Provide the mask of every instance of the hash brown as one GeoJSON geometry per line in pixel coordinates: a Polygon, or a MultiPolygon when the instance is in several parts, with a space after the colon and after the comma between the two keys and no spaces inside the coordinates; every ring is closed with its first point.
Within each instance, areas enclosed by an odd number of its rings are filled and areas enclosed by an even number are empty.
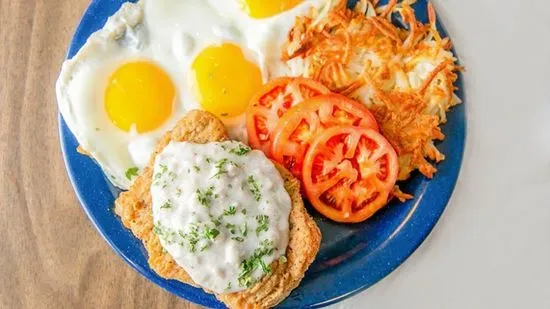
{"type": "MultiPolygon", "coordinates": [[[[444,159],[444,155],[438,151],[434,143],[445,138],[438,126],[446,122],[446,112],[461,101],[454,93],[457,74],[462,68],[456,64],[456,59],[451,49],[452,43],[449,38],[442,37],[437,29],[435,12],[431,4],[428,5],[429,22],[425,24],[416,19],[412,5],[415,1],[389,1],[387,5],[379,5],[377,1],[360,0],[354,9],[348,8],[346,0],[336,0],[322,12],[311,11],[309,15],[297,18],[282,52],[282,58],[287,60],[293,71],[321,82],[331,90],[362,102],[373,112],[384,136],[391,142],[399,156],[399,180],[407,180],[413,171],[417,170],[430,179],[437,170],[434,164],[444,159]],[[407,25],[406,29],[391,22],[395,14],[407,25]]],[[[402,200],[412,197],[403,193],[396,187],[397,197],[402,200]]]]}

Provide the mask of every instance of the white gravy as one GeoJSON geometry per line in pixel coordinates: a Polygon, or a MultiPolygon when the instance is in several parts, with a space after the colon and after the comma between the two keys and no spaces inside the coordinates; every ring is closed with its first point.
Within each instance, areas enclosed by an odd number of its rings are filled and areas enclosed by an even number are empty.
{"type": "Polygon", "coordinates": [[[162,246],[191,277],[198,285],[217,293],[228,293],[247,289],[271,271],[269,265],[275,260],[286,261],[284,256],[288,242],[289,226],[288,220],[291,206],[291,201],[281,176],[271,161],[261,151],[253,150],[241,143],[231,142],[196,144],[185,142],[171,142],[156,158],[151,189],[154,225],[154,231],[159,237],[162,246]]]}

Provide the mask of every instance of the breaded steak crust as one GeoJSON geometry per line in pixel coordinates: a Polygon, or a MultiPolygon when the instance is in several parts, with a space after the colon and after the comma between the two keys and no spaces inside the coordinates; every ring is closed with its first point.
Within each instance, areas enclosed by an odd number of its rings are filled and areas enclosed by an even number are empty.
{"type": "MultiPolygon", "coordinates": [[[[163,278],[178,280],[196,286],[188,274],[173,259],[168,253],[164,251],[157,236],[153,231],[152,204],[150,190],[152,180],[153,166],[156,156],[172,141],[187,141],[197,143],[203,143],[228,140],[225,127],[221,121],[210,113],[202,111],[192,111],[179,121],[173,130],[166,133],[157,145],[148,165],[127,192],[121,193],[115,203],[115,211],[120,217],[124,225],[132,231],[134,235],[142,241],[149,255],[148,261],[151,268],[163,278]]],[[[291,198],[292,205],[289,217],[289,241],[286,253],[287,263],[273,262],[271,266],[272,273],[263,277],[260,281],[247,290],[228,294],[215,295],[230,308],[271,308],[286,298],[292,290],[298,286],[303,277],[305,272],[313,261],[319,249],[321,237],[319,229],[305,209],[300,191],[299,181],[295,178],[283,167],[275,164],[284,180],[284,185],[291,198]]]]}

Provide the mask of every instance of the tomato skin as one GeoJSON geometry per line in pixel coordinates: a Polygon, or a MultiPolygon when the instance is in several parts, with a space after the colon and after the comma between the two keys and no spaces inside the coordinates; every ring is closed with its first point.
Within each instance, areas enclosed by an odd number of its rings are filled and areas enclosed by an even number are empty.
{"type": "Polygon", "coordinates": [[[293,106],[300,103],[306,99],[322,94],[330,93],[329,89],[320,83],[310,79],[299,77],[282,77],[273,80],[263,86],[254,96],[251,100],[246,116],[246,122],[249,144],[253,148],[262,150],[267,156],[271,155],[272,134],[280,118],[293,106]]]}
{"type": "Polygon", "coordinates": [[[374,117],[365,105],[338,94],[325,94],[307,100],[291,108],[279,121],[273,133],[271,153],[274,160],[286,167],[294,175],[299,178],[301,177],[304,158],[312,140],[321,132],[326,128],[339,125],[353,125],[372,129],[378,131],[378,126],[374,117]]]}
{"type": "Polygon", "coordinates": [[[306,155],[303,167],[303,179],[304,189],[309,200],[315,209],[331,220],[344,223],[355,223],[364,221],[387,204],[392,189],[397,179],[398,171],[398,161],[396,152],[388,141],[379,133],[372,129],[350,126],[336,126],[327,129],[316,137],[306,155]]]}

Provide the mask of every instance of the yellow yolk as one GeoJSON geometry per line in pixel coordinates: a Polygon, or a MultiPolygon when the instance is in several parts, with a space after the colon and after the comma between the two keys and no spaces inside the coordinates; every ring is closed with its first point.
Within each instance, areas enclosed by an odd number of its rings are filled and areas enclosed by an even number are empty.
{"type": "Polygon", "coordinates": [[[137,61],[125,64],[116,70],[109,79],[105,94],[104,100],[105,108],[110,119],[119,129],[129,132],[133,125],[139,133],[151,131],[159,127],[171,115],[175,94],[175,87],[169,76],[159,67],[151,63],[144,61],[137,61]]]}
{"type": "Polygon", "coordinates": [[[244,8],[248,15],[254,18],[265,18],[270,17],[291,9],[300,4],[303,0],[245,0],[241,0],[244,8]]]}
{"type": "Polygon", "coordinates": [[[247,60],[241,49],[237,45],[227,43],[219,46],[210,46],[201,51],[192,64],[192,69],[194,73],[197,99],[205,110],[217,115],[225,117],[231,117],[240,115],[247,109],[250,99],[262,84],[262,79],[260,70],[255,64],[247,60]]]}

